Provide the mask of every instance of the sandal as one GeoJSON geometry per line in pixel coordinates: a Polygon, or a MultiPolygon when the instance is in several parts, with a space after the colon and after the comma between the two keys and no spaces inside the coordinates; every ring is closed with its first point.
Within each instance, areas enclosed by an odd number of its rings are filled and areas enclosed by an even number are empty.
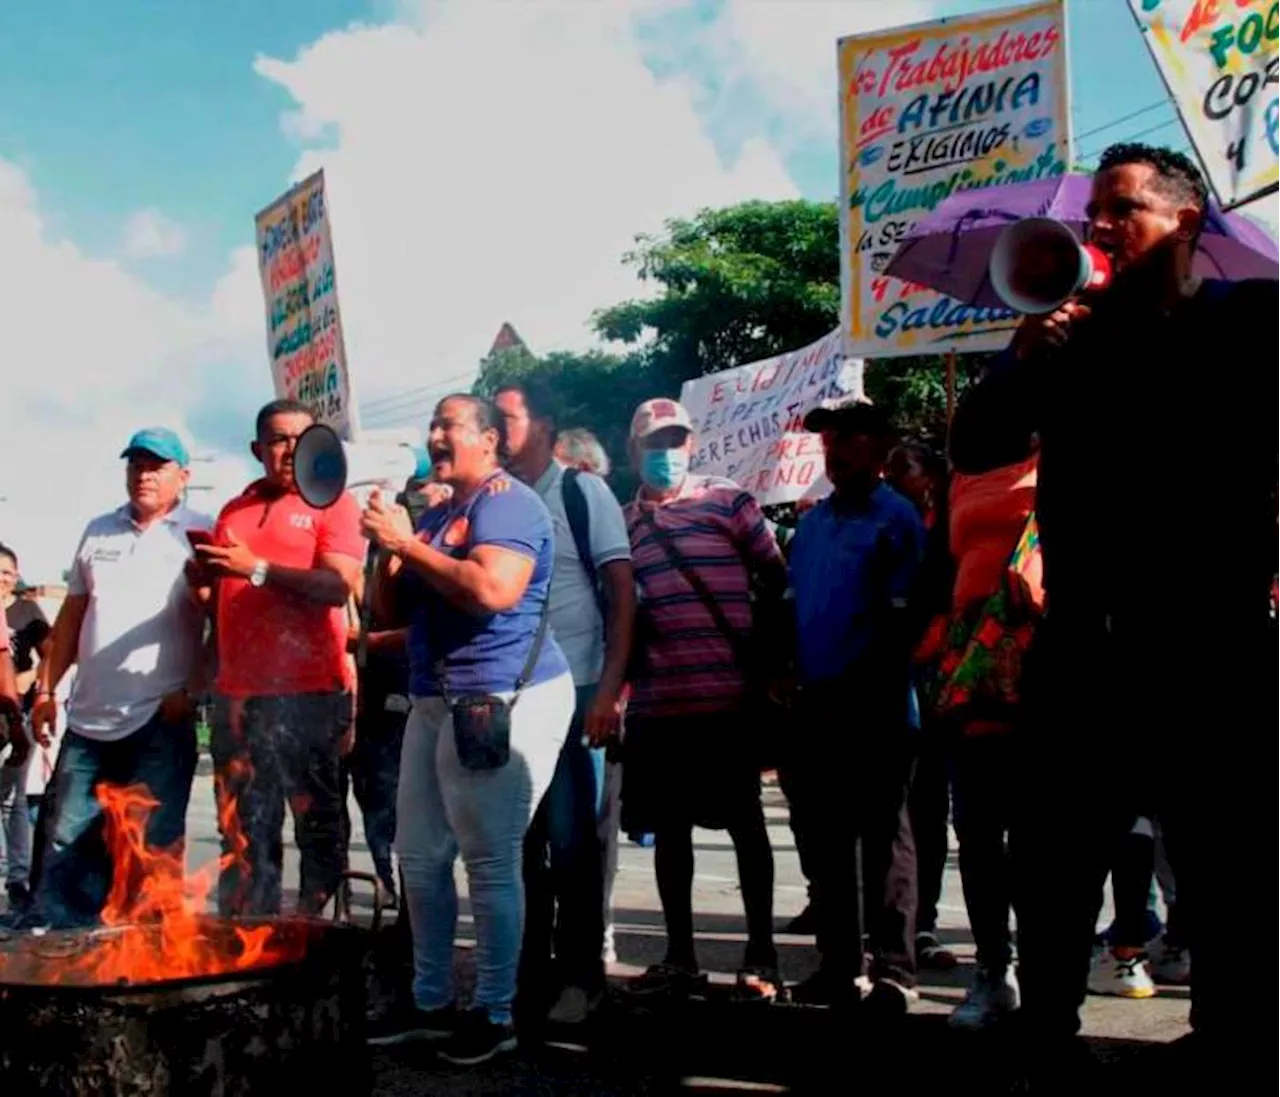
{"type": "Polygon", "coordinates": [[[732,996],[735,1001],[769,1004],[785,1000],[785,987],[776,969],[762,966],[749,966],[738,971],[732,996]]]}

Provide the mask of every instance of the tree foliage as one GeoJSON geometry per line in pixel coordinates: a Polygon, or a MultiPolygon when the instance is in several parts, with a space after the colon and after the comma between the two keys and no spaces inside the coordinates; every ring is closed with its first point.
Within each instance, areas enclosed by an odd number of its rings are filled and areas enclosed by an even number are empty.
{"type": "MultiPolygon", "coordinates": [[[[552,352],[540,358],[521,347],[496,352],[483,361],[476,391],[490,395],[504,384],[535,376],[555,393],[559,423],[593,429],[617,465],[625,459],[626,432],[634,407],[646,397],[677,396],[684,380],[787,352],[823,337],[838,324],[840,308],[840,254],[837,204],[798,200],[779,202],[753,201],[668,222],[662,235],[638,237],[635,249],[622,257],[656,293],[599,309],[592,317],[592,327],[601,338],[625,346],[624,354],[552,352]]],[[[940,438],[945,428],[945,360],[939,355],[868,361],[865,376],[867,392],[905,432],[940,438]]],[[[961,357],[960,389],[976,367],[972,356],[961,357]]]]}
{"type": "Polygon", "coordinates": [[[663,236],[640,236],[635,250],[623,257],[643,282],[659,286],[656,297],[628,301],[598,311],[593,318],[594,329],[605,339],[636,345],[647,339],[640,352],[655,382],[673,395],[684,380],[775,355],[821,338],[832,328],[839,310],[839,232],[837,211],[834,203],[756,201],[718,210],[704,210],[691,220],[671,220],[663,236]]]}

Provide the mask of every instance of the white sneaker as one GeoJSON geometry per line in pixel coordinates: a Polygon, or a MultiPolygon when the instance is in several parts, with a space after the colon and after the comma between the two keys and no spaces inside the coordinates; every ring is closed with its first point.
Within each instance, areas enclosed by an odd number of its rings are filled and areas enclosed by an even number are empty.
{"type": "Polygon", "coordinates": [[[949,1027],[965,1030],[975,1030],[987,1028],[997,1023],[1004,1017],[1020,1008],[1020,986],[1015,972],[1011,967],[994,971],[981,966],[976,969],[974,983],[963,1002],[956,1007],[948,1018],[949,1027]]]}
{"type": "Polygon", "coordinates": [[[1088,989],[1091,993],[1133,999],[1145,999],[1155,996],[1156,989],[1141,952],[1129,957],[1120,957],[1111,949],[1106,949],[1093,960],[1088,980],[1088,989]]]}
{"type": "Polygon", "coordinates": [[[592,1012],[599,1004],[602,996],[598,993],[590,995],[582,988],[575,986],[567,986],[561,993],[555,1004],[549,1012],[547,1019],[549,1023],[557,1025],[576,1025],[583,1024],[592,1012]]]}
{"type": "Polygon", "coordinates": [[[605,925],[603,941],[602,959],[605,964],[615,964],[618,962],[615,944],[614,924],[611,921],[605,925]]]}
{"type": "Polygon", "coordinates": [[[1148,964],[1150,973],[1154,982],[1162,985],[1183,986],[1189,985],[1191,977],[1191,963],[1189,951],[1185,948],[1174,946],[1161,939],[1153,950],[1153,954],[1148,964]]]}

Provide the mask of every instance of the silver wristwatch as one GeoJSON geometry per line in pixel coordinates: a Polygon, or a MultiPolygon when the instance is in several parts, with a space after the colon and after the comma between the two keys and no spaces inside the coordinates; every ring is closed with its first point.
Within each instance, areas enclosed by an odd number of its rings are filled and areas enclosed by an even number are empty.
{"type": "Polygon", "coordinates": [[[250,584],[255,587],[262,587],[266,583],[268,572],[268,563],[264,560],[257,560],[249,579],[250,584]]]}

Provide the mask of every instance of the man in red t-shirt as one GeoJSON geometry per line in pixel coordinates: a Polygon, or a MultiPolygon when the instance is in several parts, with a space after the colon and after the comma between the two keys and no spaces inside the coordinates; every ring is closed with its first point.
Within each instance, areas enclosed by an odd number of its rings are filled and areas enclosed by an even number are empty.
{"type": "Polygon", "coordinates": [[[317,913],[337,888],[345,862],[339,772],[343,740],[353,721],[353,679],[346,653],[347,628],[344,607],[357,586],[365,548],[356,501],[346,493],[329,509],[312,508],[298,495],[292,463],[297,439],[314,421],[305,404],[278,399],[259,411],[252,450],[265,474],[221,510],[211,544],[199,546],[200,566],[215,583],[218,662],[211,744],[216,776],[219,823],[226,862],[219,881],[218,906],[222,915],[279,913],[281,905],[282,836],[286,799],[293,814],[301,864],[298,910],[317,913]]]}

